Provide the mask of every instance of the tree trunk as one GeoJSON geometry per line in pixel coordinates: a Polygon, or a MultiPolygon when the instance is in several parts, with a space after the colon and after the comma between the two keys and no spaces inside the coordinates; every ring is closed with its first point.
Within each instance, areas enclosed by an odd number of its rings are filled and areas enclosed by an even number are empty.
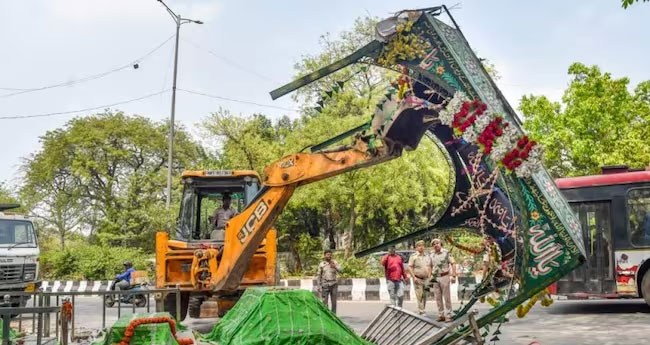
{"type": "Polygon", "coordinates": [[[293,263],[294,263],[293,271],[292,273],[302,272],[302,265],[299,252],[298,251],[295,245],[296,241],[292,240],[289,243],[290,255],[291,253],[293,263]]]}
{"type": "Polygon", "coordinates": [[[331,217],[331,212],[330,208],[327,208],[325,212],[325,234],[329,240],[329,249],[332,250],[336,249],[336,241],[334,227],[332,223],[333,223],[331,217]]]}
{"type": "Polygon", "coordinates": [[[356,222],[356,218],[355,205],[356,205],[355,198],[355,192],[351,193],[350,206],[350,215],[349,224],[344,233],[344,237],[345,259],[349,258],[352,254],[354,246],[353,237],[353,230],[356,222]]]}

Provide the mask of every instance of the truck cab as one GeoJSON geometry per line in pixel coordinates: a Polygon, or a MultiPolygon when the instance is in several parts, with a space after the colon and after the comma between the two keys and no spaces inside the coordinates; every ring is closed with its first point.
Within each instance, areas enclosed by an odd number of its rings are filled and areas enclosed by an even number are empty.
{"type": "Polygon", "coordinates": [[[156,288],[180,287],[182,292],[180,315],[176,315],[175,296],[171,295],[167,298],[157,299],[159,310],[167,311],[182,320],[188,312],[191,317],[212,317],[223,314],[235,303],[246,287],[276,284],[276,230],[270,230],[250,261],[239,288],[235,291],[220,291],[211,284],[218,268],[223,259],[224,248],[228,245],[224,237],[225,230],[217,228],[213,219],[216,210],[223,207],[222,201],[225,194],[231,198],[230,208],[239,213],[254,200],[260,189],[260,177],[255,171],[247,170],[202,170],[182,172],[183,191],[178,220],[175,228],[167,232],[159,232],[156,236],[156,288]]]}
{"type": "MultiPolygon", "coordinates": [[[[33,223],[29,218],[7,211],[21,206],[17,204],[0,204],[0,295],[11,295],[11,292],[31,292],[40,286],[40,281],[37,280],[39,264],[38,259],[40,252],[36,235],[33,223]]],[[[11,296],[11,307],[25,306],[28,298],[17,296],[11,296]]]]}

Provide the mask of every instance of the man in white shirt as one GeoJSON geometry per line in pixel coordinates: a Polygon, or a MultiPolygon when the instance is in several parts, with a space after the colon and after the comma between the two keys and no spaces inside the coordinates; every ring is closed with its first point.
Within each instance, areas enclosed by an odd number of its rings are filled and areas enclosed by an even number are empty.
{"type": "Polygon", "coordinates": [[[216,209],[212,217],[212,224],[215,229],[211,234],[211,239],[221,241],[223,241],[225,237],[225,231],[226,223],[232,218],[237,215],[237,210],[230,208],[231,202],[231,198],[229,194],[224,194],[222,201],[222,207],[216,209]]]}

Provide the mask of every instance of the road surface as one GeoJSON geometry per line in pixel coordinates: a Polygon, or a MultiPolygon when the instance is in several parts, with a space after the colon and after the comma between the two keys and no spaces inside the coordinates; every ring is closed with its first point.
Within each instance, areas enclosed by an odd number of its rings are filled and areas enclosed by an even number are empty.
{"type": "MultiPolygon", "coordinates": [[[[527,345],[534,341],[538,341],[540,345],[572,345],[576,344],[613,345],[633,345],[650,343],[650,308],[641,300],[597,300],[569,301],[556,301],[549,309],[536,305],[525,318],[519,319],[511,313],[510,321],[501,327],[500,344],[527,345]]],[[[363,302],[341,301],[338,306],[338,313],[342,320],[359,334],[383,308],[384,304],[380,302],[363,302]]],[[[101,328],[102,322],[101,297],[77,297],[75,305],[75,319],[76,334],[87,333],[91,330],[101,328]]],[[[209,332],[215,323],[215,319],[188,319],[183,323],[201,332],[209,332]]],[[[117,318],[117,306],[106,310],[106,324],[111,325],[117,318]]],[[[122,306],[122,314],[131,313],[131,306],[122,306]]],[[[433,316],[434,305],[427,305],[428,316],[433,316]]],[[[415,304],[406,302],[404,307],[415,311],[415,304]]],[[[23,327],[31,328],[31,321],[24,321],[23,327]]],[[[478,310],[486,310],[485,305],[479,305],[478,310]]],[[[146,313],[146,308],[138,310],[146,313]]]]}

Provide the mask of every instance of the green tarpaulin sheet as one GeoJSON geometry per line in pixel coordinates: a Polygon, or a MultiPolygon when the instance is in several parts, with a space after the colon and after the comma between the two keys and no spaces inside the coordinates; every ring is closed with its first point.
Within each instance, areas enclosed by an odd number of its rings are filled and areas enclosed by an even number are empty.
{"type": "Polygon", "coordinates": [[[267,288],[249,288],[238,302],[214,328],[212,332],[202,337],[202,341],[220,345],[352,345],[366,345],[371,344],[358,336],[316,298],[310,291],[267,288]]]}
{"type": "MultiPolygon", "coordinates": [[[[144,324],[135,328],[130,344],[137,345],[179,345],[172,334],[168,323],[161,323],[157,324],[144,324]]],[[[112,326],[102,341],[93,343],[93,345],[110,345],[119,343],[123,338],[125,330],[131,321],[135,319],[157,317],[166,316],[171,317],[169,313],[137,313],[123,316],[112,326]]]]}
{"type": "MultiPolygon", "coordinates": [[[[15,340],[18,336],[18,332],[12,328],[10,328],[9,331],[9,336],[10,340],[15,340]]],[[[3,325],[1,321],[0,323],[0,336],[2,335],[3,331],[3,325]]]]}

